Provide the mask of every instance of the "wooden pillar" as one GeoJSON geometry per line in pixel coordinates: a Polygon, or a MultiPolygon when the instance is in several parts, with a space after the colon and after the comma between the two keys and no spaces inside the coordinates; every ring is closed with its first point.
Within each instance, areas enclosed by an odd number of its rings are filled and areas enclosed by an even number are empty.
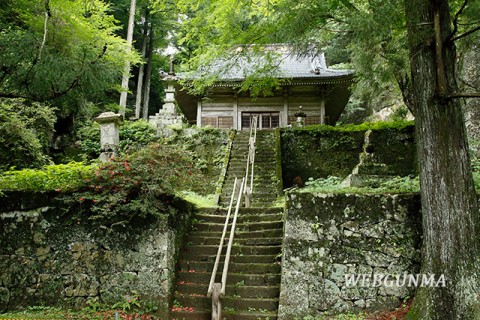
{"type": "Polygon", "coordinates": [[[320,107],[320,112],[321,124],[325,124],[325,96],[323,93],[320,107]]]}
{"type": "Polygon", "coordinates": [[[196,125],[199,127],[203,126],[202,125],[201,121],[202,115],[202,103],[201,98],[199,98],[197,104],[197,121],[196,125]]]}
{"type": "Polygon", "coordinates": [[[233,109],[233,129],[238,130],[242,128],[239,128],[239,124],[238,107],[238,96],[236,95],[234,96],[233,109]]]}
{"type": "Polygon", "coordinates": [[[287,127],[288,125],[288,114],[289,110],[288,105],[288,88],[285,88],[283,94],[283,116],[280,117],[280,127],[287,127]]]}

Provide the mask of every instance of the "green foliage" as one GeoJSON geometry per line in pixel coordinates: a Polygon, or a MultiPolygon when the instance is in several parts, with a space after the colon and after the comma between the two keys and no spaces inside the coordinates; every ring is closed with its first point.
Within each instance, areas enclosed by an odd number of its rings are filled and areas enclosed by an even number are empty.
{"type": "Polygon", "coordinates": [[[192,191],[182,191],[177,195],[189,202],[195,205],[195,207],[200,208],[204,208],[213,207],[216,205],[214,201],[214,196],[213,194],[209,194],[205,196],[204,195],[200,195],[192,191]]]}
{"type": "MultiPolygon", "coordinates": [[[[127,153],[131,153],[147,146],[148,144],[158,140],[155,128],[151,126],[148,122],[141,120],[136,121],[125,121],[120,128],[119,133],[120,140],[119,151],[122,154],[127,153]]],[[[80,140],[80,145],[83,152],[91,159],[99,157],[101,147],[100,142],[100,128],[99,124],[93,121],[87,121],[78,131],[78,136],[80,140]]]]}
{"type": "Polygon", "coordinates": [[[53,132],[53,128],[56,118],[52,109],[40,103],[32,103],[22,99],[0,99],[0,170],[5,170],[13,166],[19,168],[38,167],[48,162],[48,158],[45,154],[49,146],[49,139],[53,132]]]}
{"type": "Polygon", "coordinates": [[[46,165],[41,169],[33,169],[13,170],[7,171],[0,175],[0,190],[36,191],[71,191],[83,186],[85,180],[93,176],[96,166],[94,165],[85,165],[81,162],[71,162],[67,164],[46,165]]]}
{"type": "Polygon", "coordinates": [[[0,319],[20,319],[24,320],[29,319],[35,320],[42,319],[65,319],[88,320],[100,320],[115,319],[117,314],[119,319],[130,319],[149,320],[160,319],[152,315],[158,308],[154,303],[146,301],[140,300],[138,294],[135,293],[133,297],[124,301],[119,302],[111,306],[101,303],[96,299],[88,299],[87,306],[81,309],[75,309],[75,310],[44,306],[32,306],[23,311],[11,312],[0,315],[0,319]]]}
{"type": "Polygon", "coordinates": [[[176,134],[167,141],[172,145],[178,145],[192,153],[195,164],[195,168],[201,171],[204,178],[207,182],[202,191],[198,192],[203,196],[215,193],[215,181],[217,181],[225,161],[226,146],[229,132],[225,130],[220,129],[209,126],[198,128],[189,128],[176,131],[176,134]]]}
{"type": "Polygon", "coordinates": [[[100,154],[101,145],[100,144],[100,125],[93,121],[89,120],[83,123],[85,124],[77,130],[77,135],[80,140],[80,147],[87,157],[91,159],[97,158],[100,154]]]}
{"type": "Polygon", "coordinates": [[[2,2],[2,11],[5,15],[0,15],[0,66],[0,95],[27,98],[36,101],[49,101],[58,108],[59,115],[77,114],[85,111],[86,101],[95,101],[106,98],[106,93],[118,83],[126,61],[139,62],[137,52],[127,50],[126,42],[114,34],[117,29],[116,22],[110,12],[110,7],[106,2],[99,0],[74,0],[66,2],[62,0],[51,0],[47,2],[41,1],[10,1],[2,2]]]}
{"type": "Polygon", "coordinates": [[[314,180],[310,178],[309,180],[305,182],[305,187],[297,190],[300,192],[317,193],[373,193],[377,194],[388,193],[413,193],[420,192],[419,178],[410,176],[402,177],[393,177],[382,180],[373,179],[367,182],[365,187],[348,187],[343,184],[343,179],[338,177],[330,176],[327,178],[314,180]]]}
{"type": "Polygon", "coordinates": [[[395,129],[402,129],[406,127],[414,125],[414,121],[399,120],[395,121],[381,122],[383,121],[375,122],[365,122],[361,124],[348,124],[336,126],[321,125],[317,125],[307,126],[300,128],[294,128],[290,130],[308,131],[317,132],[325,131],[348,132],[354,132],[372,130],[395,129]]]}
{"type": "Polygon", "coordinates": [[[167,213],[169,203],[175,201],[174,193],[184,190],[198,191],[204,186],[203,178],[199,170],[196,170],[190,153],[180,148],[171,145],[155,143],[133,154],[117,158],[99,167],[91,178],[87,180],[84,187],[73,194],[73,197],[66,197],[66,201],[76,206],[76,212],[87,215],[91,219],[99,219],[114,222],[129,220],[135,216],[143,217],[160,216],[167,213]]]}
{"type": "Polygon", "coordinates": [[[158,140],[156,129],[146,121],[139,120],[134,122],[126,121],[121,127],[119,133],[120,139],[120,143],[119,147],[121,152],[126,153],[130,153],[134,151],[138,150],[144,147],[153,142],[158,140]]]}

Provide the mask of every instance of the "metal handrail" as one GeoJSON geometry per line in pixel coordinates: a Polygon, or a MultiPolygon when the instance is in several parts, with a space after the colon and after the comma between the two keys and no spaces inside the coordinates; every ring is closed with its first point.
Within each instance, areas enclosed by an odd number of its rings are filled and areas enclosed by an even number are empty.
{"type": "Polygon", "coordinates": [[[237,178],[235,178],[230,203],[225,221],[221,239],[219,245],[215,262],[207,293],[207,296],[210,297],[212,293],[216,275],[218,268],[225,238],[228,225],[230,218],[231,211],[233,206],[233,201],[234,201],[237,182],[237,178]]]}

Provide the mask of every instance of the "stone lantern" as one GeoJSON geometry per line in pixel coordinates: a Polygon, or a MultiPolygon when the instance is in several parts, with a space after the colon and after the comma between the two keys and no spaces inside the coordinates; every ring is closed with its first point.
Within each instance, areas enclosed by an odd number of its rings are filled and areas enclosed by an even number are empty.
{"type": "Polygon", "coordinates": [[[103,163],[107,161],[113,156],[115,156],[118,150],[119,142],[119,130],[120,126],[123,121],[123,116],[112,112],[104,112],[94,119],[94,120],[100,124],[100,128],[101,132],[100,138],[101,150],[100,159],[103,163]]]}
{"type": "Polygon", "coordinates": [[[303,107],[301,106],[299,106],[299,112],[295,113],[294,115],[296,118],[296,126],[299,127],[303,127],[305,123],[306,113],[302,111],[303,107]]]}

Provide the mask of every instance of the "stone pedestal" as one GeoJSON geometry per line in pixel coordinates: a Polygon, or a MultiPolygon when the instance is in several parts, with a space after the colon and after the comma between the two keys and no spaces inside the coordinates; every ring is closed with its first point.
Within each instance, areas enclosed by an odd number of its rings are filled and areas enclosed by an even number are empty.
{"type": "Polygon", "coordinates": [[[100,159],[103,163],[107,161],[113,156],[115,156],[118,150],[119,142],[119,130],[120,126],[123,121],[123,116],[112,112],[104,112],[94,119],[94,120],[100,124],[101,136],[100,135],[101,150],[100,159]]]}

